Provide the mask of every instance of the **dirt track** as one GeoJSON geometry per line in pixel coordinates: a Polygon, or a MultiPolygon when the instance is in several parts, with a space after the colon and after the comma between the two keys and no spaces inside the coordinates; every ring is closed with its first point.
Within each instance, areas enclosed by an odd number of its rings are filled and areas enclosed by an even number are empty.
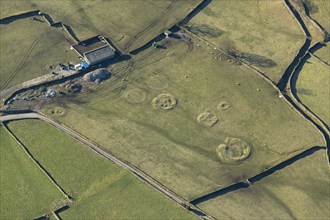
{"type": "Polygon", "coordinates": [[[190,211],[194,213],[200,217],[204,219],[214,219],[214,218],[206,214],[177,195],[173,192],[161,185],[155,180],[150,177],[139,169],[124,162],[104,151],[98,146],[87,139],[78,134],[69,128],[56,122],[49,118],[37,113],[20,113],[18,114],[13,114],[2,116],[0,116],[0,122],[6,122],[15,120],[32,119],[37,119],[42,120],[48,123],[71,136],[85,145],[91,149],[96,153],[111,161],[128,170],[143,181],[169,198],[174,201],[181,205],[189,204],[190,208],[190,211]]]}

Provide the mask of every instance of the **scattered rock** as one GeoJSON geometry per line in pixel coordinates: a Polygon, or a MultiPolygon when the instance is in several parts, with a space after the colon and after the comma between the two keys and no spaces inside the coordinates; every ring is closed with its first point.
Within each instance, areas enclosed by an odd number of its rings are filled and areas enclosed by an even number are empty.
{"type": "Polygon", "coordinates": [[[55,97],[57,93],[56,90],[48,90],[44,96],[44,98],[50,98],[55,97]]]}

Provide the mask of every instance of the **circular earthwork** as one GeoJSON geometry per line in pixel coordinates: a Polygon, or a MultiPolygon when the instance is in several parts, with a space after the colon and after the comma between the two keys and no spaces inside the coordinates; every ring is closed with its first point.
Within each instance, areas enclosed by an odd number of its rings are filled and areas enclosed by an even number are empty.
{"type": "Polygon", "coordinates": [[[242,140],[238,138],[227,138],[225,142],[225,144],[221,144],[217,147],[216,151],[221,161],[225,163],[232,164],[238,163],[243,161],[247,159],[250,156],[251,152],[251,148],[247,143],[242,140]]]}
{"type": "Polygon", "coordinates": [[[216,115],[212,112],[204,112],[200,114],[199,114],[197,118],[197,120],[199,123],[204,125],[208,127],[212,127],[214,125],[219,121],[216,115]]]}
{"type": "Polygon", "coordinates": [[[220,110],[226,110],[229,108],[229,104],[225,101],[222,101],[224,102],[220,102],[217,106],[217,109],[220,110]]]}
{"type": "Polygon", "coordinates": [[[44,112],[49,115],[60,116],[66,115],[65,114],[66,112],[64,108],[57,106],[55,107],[49,107],[44,109],[44,112]]]}
{"type": "Polygon", "coordinates": [[[139,89],[131,89],[133,90],[129,90],[125,92],[124,96],[127,102],[131,103],[132,104],[137,104],[141,103],[145,101],[147,96],[145,92],[143,90],[139,89]]]}
{"type": "Polygon", "coordinates": [[[173,95],[169,94],[160,94],[152,100],[152,104],[155,109],[171,110],[171,109],[175,108],[177,104],[177,100],[173,95]]]}
{"type": "Polygon", "coordinates": [[[152,89],[162,90],[168,87],[168,79],[163,75],[154,75],[156,76],[152,76],[146,79],[145,82],[148,86],[152,89]]]}

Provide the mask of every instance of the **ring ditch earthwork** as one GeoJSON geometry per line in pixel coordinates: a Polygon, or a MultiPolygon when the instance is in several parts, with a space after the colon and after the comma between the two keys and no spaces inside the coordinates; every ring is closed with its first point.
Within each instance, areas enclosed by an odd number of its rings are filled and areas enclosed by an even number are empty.
{"type": "Polygon", "coordinates": [[[222,162],[232,164],[239,163],[245,160],[250,156],[251,152],[251,147],[245,142],[239,138],[227,138],[224,144],[220,144],[217,148],[216,151],[219,157],[222,162]]]}
{"type": "Polygon", "coordinates": [[[173,95],[169,94],[160,94],[152,100],[152,104],[155,109],[171,110],[171,109],[175,108],[177,104],[177,100],[173,95]]]}

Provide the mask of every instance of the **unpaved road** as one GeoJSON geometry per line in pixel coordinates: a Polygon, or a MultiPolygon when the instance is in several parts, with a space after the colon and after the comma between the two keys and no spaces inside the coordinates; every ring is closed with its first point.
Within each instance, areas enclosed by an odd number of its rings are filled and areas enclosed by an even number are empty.
{"type": "Polygon", "coordinates": [[[64,132],[84,144],[95,152],[109,160],[128,170],[152,187],[160,192],[172,200],[176,202],[181,205],[185,204],[189,204],[192,209],[189,210],[204,219],[215,219],[208,215],[175,194],[161,185],[156,181],[146,174],[137,168],[130,165],[120,160],[106,152],[101,149],[96,145],[92,143],[87,139],[78,134],[69,128],[56,122],[49,118],[37,113],[20,113],[18,114],[13,114],[2,116],[0,116],[0,122],[4,122],[16,120],[29,119],[37,119],[42,120],[50,124],[64,132]]]}

